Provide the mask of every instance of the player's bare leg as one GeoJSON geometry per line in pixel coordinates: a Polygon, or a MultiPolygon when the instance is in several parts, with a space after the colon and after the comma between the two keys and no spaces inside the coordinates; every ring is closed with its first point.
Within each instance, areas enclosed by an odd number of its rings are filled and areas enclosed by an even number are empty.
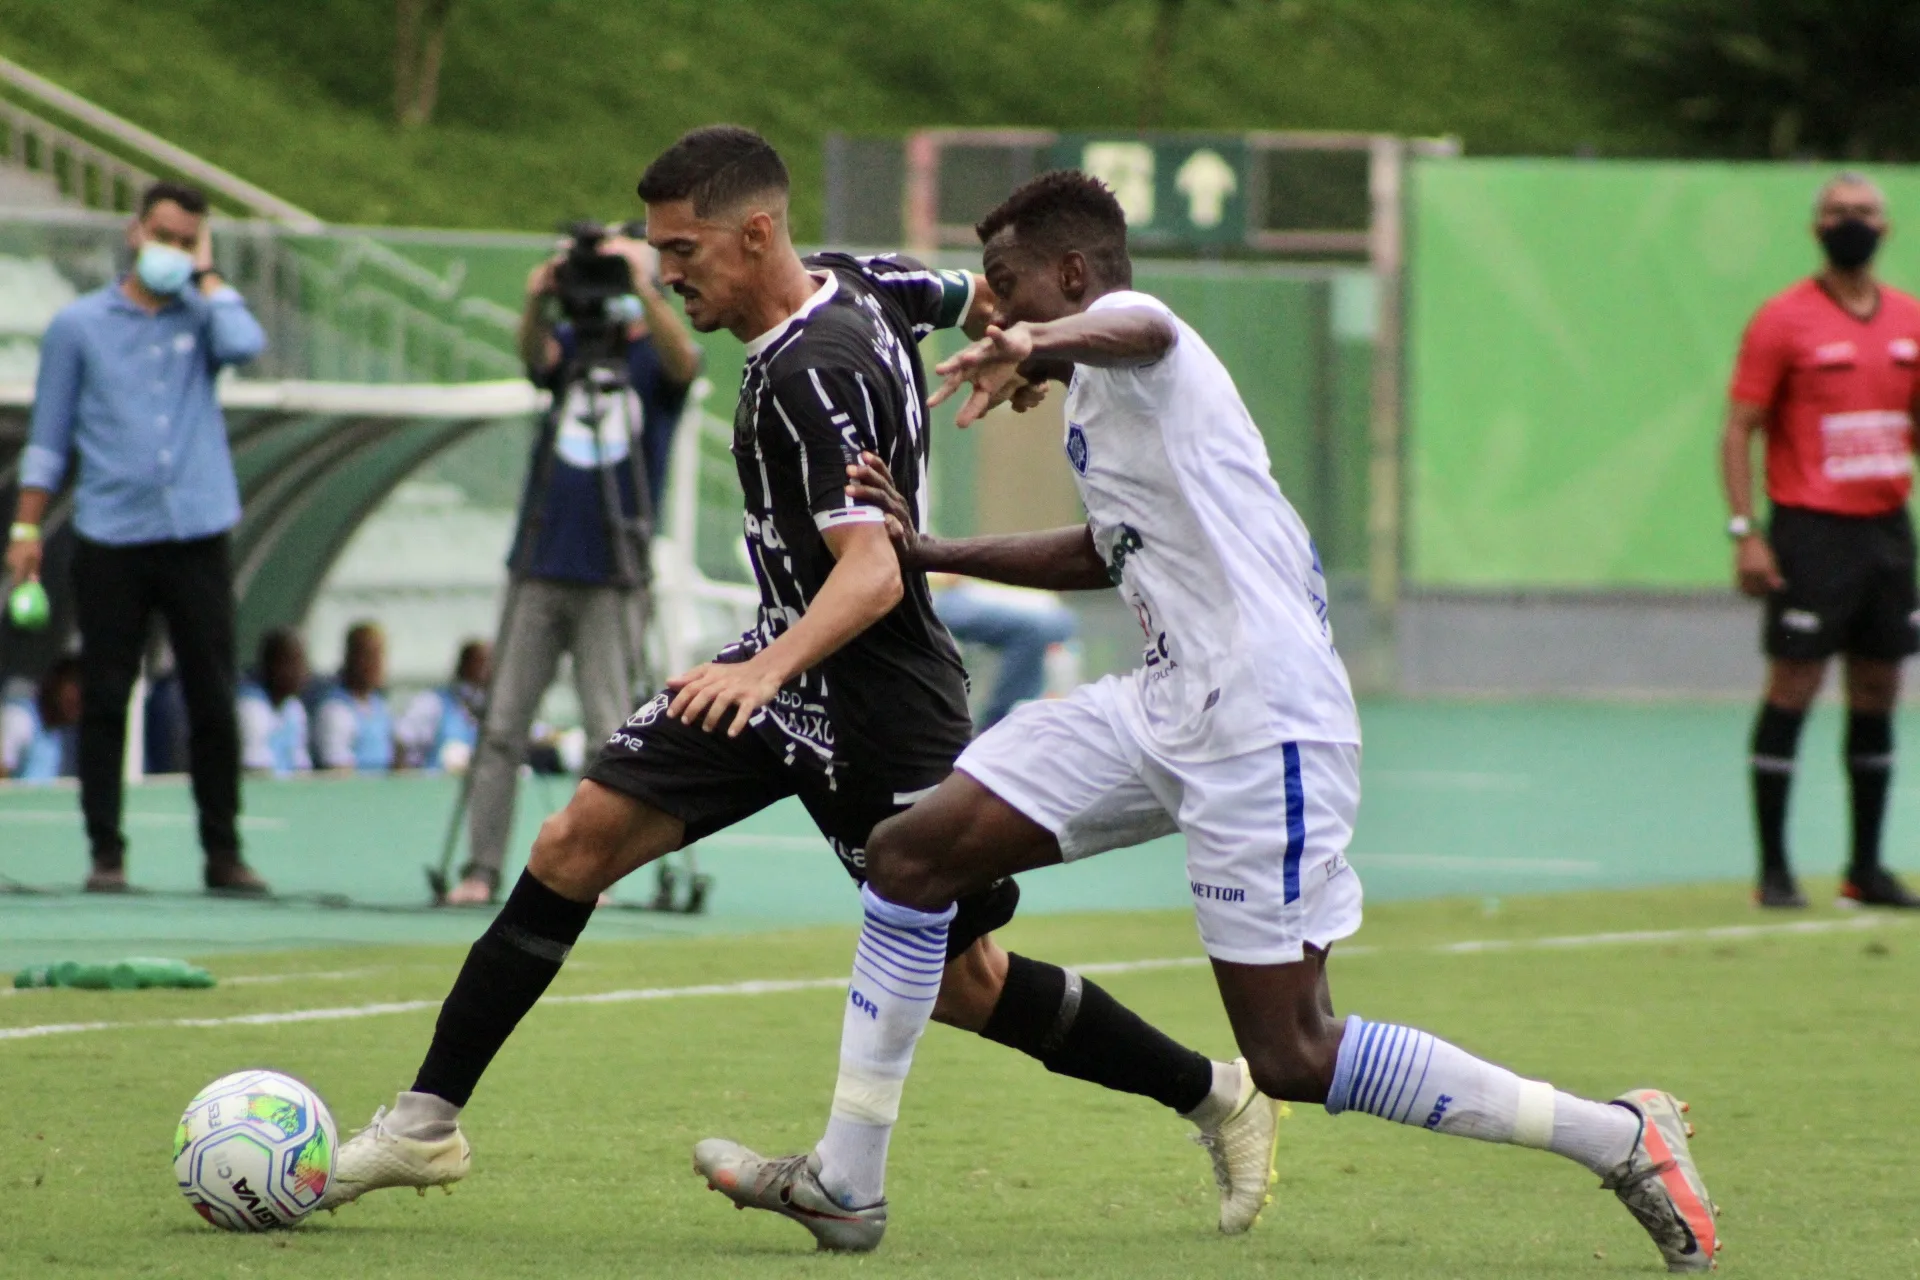
{"type": "Polygon", "coordinates": [[[1635,1089],[1608,1103],[1592,1102],[1524,1078],[1412,1027],[1332,1017],[1323,951],[1308,947],[1302,961],[1277,965],[1246,965],[1214,960],[1215,977],[1236,1036],[1262,1092],[1287,1101],[1323,1104],[1332,1115],[1354,1110],[1446,1134],[1549,1150],[1574,1160],[1601,1177],[1652,1237],[1672,1272],[1712,1270],[1717,1243],[1713,1209],[1687,1147],[1692,1128],[1679,1117],[1686,1105],[1655,1089],[1635,1089]]]}
{"type": "Polygon", "coordinates": [[[336,1208],[373,1189],[448,1185],[466,1176],[471,1150],[458,1125],[459,1114],[494,1055],[552,982],[602,894],[626,874],[680,846],[685,831],[681,821],[597,782],[583,779],[569,805],[543,822],[526,870],[486,933],[474,944],[441,1011],[429,1050],[413,1085],[338,1150],[334,1178],[320,1207],[336,1208]]]}

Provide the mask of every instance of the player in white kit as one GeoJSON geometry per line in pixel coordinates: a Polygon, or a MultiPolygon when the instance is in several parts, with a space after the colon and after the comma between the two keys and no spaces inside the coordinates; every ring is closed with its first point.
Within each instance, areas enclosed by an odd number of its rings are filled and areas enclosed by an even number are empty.
{"type": "Polygon", "coordinates": [[[934,401],[972,383],[958,420],[964,427],[996,403],[1032,404],[1045,379],[1067,381],[1065,450],[1088,515],[1087,525],[1035,534],[939,541],[920,536],[877,457],[851,472],[850,494],[890,510],[897,548],[910,566],[1062,591],[1114,585],[1140,618],[1147,646],[1141,668],[1017,710],[962,753],[953,774],[928,796],[875,829],[868,847],[867,919],[856,954],[829,1134],[865,1124],[883,1138],[865,1148],[828,1140],[814,1158],[827,1193],[857,1183],[861,1159],[880,1159],[932,996],[912,983],[914,955],[938,953],[956,899],[1001,877],[1181,831],[1198,923],[1236,1039],[1262,1093],[1463,1136],[1552,1150],[1586,1166],[1633,1211],[1674,1272],[1712,1269],[1717,1245],[1712,1206],[1689,1153],[1685,1106],[1657,1089],[1636,1089],[1601,1104],[1519,1076],[1415,1028],[1334,1015],[1324,967],[1329,949],[1360,926],[1361,886],[1344,856],[1359,804],[1359,727],[1346,672],[1333,646],[1323,572],[1307,530],[1275,483],[1261,438],[1226,370],[1198,335],[1157,299],[1132,290],[1123,214],[1109,190],[1085,174],[1057,171],[1026,184],[980,224],[986,277],[1000,302],[988,335],[939,367],[948,379],[934,401]]]}

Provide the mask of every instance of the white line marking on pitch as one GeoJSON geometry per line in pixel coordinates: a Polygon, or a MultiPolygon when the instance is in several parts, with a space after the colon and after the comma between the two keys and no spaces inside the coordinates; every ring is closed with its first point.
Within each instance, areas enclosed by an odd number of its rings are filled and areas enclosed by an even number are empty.
{"type": "MultiPolygon", "coordinates": [[[[1616,932],[1509,940],[1471,940],[1409,949],[1444,954],[1472,954],[1516,950],[1551,949],[1818,934],[1868,930],[1905,922],[1876,914],[1848,918],[1687,929],[1616,932]]],[[[287,1011],[272,1011],[216,1017],[60,1023],[0,1029],[0,1042],[104,1030],[148,1028],[207,1028],[288,1024],[356,1019],[437,1009],[442,1000],[430,999],[287,1011]]],[[[544,996],[542,1005],[601,1005],[716,996],[746,996],[844,988],[848,980],[842,977],[783,980],[752,980],[734,983],[615,990],[610,992],[544,996]]],[[[1202,967],[1209,963],[1206,957],[1188,956],[1072,965],[1076,971],[1088,974],[1110,974],[1202,967]]],[[[1340,957],[1391,953],[1399,949],[1359,945],[1339,947],[1340,957]]]]}

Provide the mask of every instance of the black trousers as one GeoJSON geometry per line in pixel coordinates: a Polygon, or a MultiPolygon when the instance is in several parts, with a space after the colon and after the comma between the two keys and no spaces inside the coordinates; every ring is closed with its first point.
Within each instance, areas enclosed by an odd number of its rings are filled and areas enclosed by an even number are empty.
{"type": "Polygon", "coordinates": [[[182,684],[188,716],[191,781],[199,816],[199,837],[210,866],[231,864],[238,859],[239,745],[236,712],[235,616],[227,535],[190,541],[117,546],[77,539],[72,564],[77,618],[82,640],[82,717],[78,742],[81,804],[95,867],[116,870],[124,865],[125,841],[121,828],[127,708],[155,612],[165,621],[182,684]]]}

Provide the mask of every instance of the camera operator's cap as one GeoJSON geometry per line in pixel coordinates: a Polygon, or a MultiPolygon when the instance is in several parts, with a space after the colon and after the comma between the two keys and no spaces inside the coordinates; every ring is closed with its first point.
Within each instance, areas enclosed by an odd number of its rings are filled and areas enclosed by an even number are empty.
{"type": "Polygon", "coordinates": [[[8,616],[14,627],[24,631],[36,631],[45,627],[50,620],[51,612],[49,599],[43,586],[36,580],[28,580],[15,587],[8,599],[8,616]]]}

